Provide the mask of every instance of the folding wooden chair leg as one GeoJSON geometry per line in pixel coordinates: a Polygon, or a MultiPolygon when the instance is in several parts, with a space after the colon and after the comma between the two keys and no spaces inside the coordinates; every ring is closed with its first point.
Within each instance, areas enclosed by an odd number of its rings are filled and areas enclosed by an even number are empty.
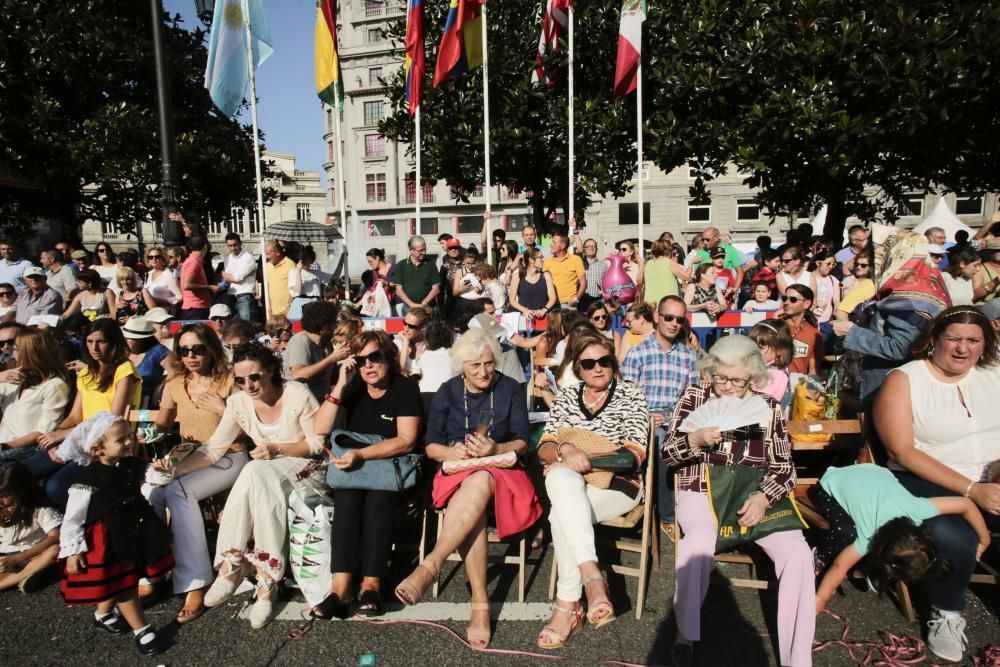
{"type": "Polygon", "coordinates": [[[910,594],[907,585],[899,580],[896,584],[896,589],[900,604],[903,612],[909,622],[912,623],[916,621],[916,615],[912,603],[910,594]]]}
{"type": "Polygon", "coordinates": [[[521,536],[519,543],[519,561],[518,590],[518,602],[524,602],[525,598],[526,578],[527,551],[526,546],[526,533],[521,536]]]}
{"type": "MultiPolygon", "coordinates": [[[[440,576],[444,573],[439,573],[439,576],[435,578],[432,588],[432,598],[437,600],[439,592],[440,576]]],[[[441,534],[443,526],[443,512],[437,512],[437,532],[436,534],[439,538],[441,534]]]]}
{"type": "Polygon", "coordinates": [[[557,560],[555,556],[554,549],[553,554],[551,571],[549,584],[548,597],[549,600],[554,600],[557,580],[557,560]]]}

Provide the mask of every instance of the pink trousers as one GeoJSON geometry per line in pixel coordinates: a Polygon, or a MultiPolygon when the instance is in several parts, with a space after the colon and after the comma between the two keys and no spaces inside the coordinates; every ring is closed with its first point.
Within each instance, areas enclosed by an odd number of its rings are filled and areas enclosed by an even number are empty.
{"type": "MultiPolygon", "coordinates": [[[[801,531],[786,531],[772,534],[756,541],[773,561],[778,580],[778,640],[781,666],[810,667],[815,627],[815,582],[811,552],[801,531]]],[[[706,495],[690,491],[680,491],[676,499],[676,517],[684,536],[677,544],[677,567],[675,581],[674,607],[679,632],[686,640],[697,641],[701,640],[701,608],[707,593],[710,575],[715,564],[716,524],[706,495]]]]}

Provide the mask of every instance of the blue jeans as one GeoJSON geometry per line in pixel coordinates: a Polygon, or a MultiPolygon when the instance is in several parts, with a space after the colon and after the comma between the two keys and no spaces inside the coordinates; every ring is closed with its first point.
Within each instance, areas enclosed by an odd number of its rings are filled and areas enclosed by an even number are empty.
{"type": "Polygon", "coordinates": [[[252,294],[240,294],[233,297],[233,304],[232,308],[234,313],[235,318],[247,321],[254,321],[253,315],[254,305],[254,299],[252,294]]]}
{"type": "Polygon", "coordinates": [[[672,522],[675,518],[675,502],[673,484],[673,473],[662,460],[661,447],[666,438],[667,432],[665,426],[656,427],[655,436],[655,465],[657,473],[657,502],[661,522],[672,522]]]}
{"type": "Polygon", "coordinates": [[[65,509],[68,498],[69,487],[74,483],[82,467],[73,462],[62,464],[52,461],[47,452],[41,451],[20,461],[36,479],[45,480],[43,488],[45,495],[55,508],[61,511],[65,509]]]}

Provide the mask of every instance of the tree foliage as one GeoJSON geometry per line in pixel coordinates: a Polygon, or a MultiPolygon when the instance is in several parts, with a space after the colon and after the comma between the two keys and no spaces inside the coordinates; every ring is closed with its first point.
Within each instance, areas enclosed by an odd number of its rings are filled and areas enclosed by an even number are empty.
{"type": "MultiPolygon", "coordinates": [[[[54,218],[71,227],[89,218],[113,223],[123,231],[131,231],[138,220],[160,218],[159,187],[161,171],[151,24],[148,3],[125,0],[85,0],[62,3],[44,3],[16,0],[0,4],[0,24],[5,25],[0,51],[0,171],[12,176],[19,187],[0,187],[0,224],[13,234],[22,233],[39,217],[54,218]]],[[[203,29],[184,30],[177,16],[165,16],[165,39],[173,103],[180,204],[220,217],[228,217],[232,206],[252,207],[255,202],[252,129],[222,116],[212,104],[203,83],[207,55],[203,29]]]]}
{"type": "MultiPolygon", "coordinates": [[[[491,154],[491,179],[493,184],[528,193],[536,224],[542,222],[550,211],[568,207],[567,77],[558,77],[556,85],[544,89],[530,82],[540,29],[543,2],[536,0],[506,0],[488,5],[491,154]]],[[[584,211],[592,195],[624,196],[634,171],[634,115],[625,104],[611,100],[619,7],[613,3],[581,0],[574,3],[577,23],[575,99],[577,196],[575,202],[577,211],[584,211]]],[[[448,3],[426,3],[428,77],[421,112],[423,142],[422,179],[429,183],[441,178],[455,188],[457,198],[466,201],[470,192],[484,180],[482,68],[434,89],[430,83],[448,3]]],[[[388,138],[409,144],[409,154],[413,155],[413,123],[405,109],[404,78],[402,70],[386,81],[393,112],[381,123],[381,130],[388,138]]],[[[405,20],[389,26],[388,34],[400,49],[405,41],[405,20]]],[[[565,63],[565,45],[562,53],[548,63],[557,69],[565,63]]]]}
{"type": "Polygon", "coordinates": [[[977,192],[1000,190],[1000,156],[993,149],[1000,139],[1000,96],[995,59],[1000,50],[1000,5],[972,0],[910,2],[891,0],[695,0],[651,5],[645,32],[647,40],[647,156],[666,171],[694,158],[702,162],[706,176],[695,184],[707,193],[706,181],[733,162],[750,186],[760,188],[759,202],[771,213],[817,207],[823,201],[829,206],[825,234],[839,238],[846,217],[895,219],[895,208],[904,193],[934,190],[977,192]]]}

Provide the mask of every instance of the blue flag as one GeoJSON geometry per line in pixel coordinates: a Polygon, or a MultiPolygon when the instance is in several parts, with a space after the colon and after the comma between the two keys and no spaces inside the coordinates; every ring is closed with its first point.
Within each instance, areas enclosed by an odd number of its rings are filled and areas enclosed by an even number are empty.
{"type": "Polygon", "coordinates": [[[234,116],[246,95],[249,82],[249,71],[246,50],[247,31],[244,11],[248,9],[254,70],[272,53],[271,36],[264,12],[262,0],[216,0],[210,39],[205,84],[215,105],[225,114],[230,117],[234,116]]]}

